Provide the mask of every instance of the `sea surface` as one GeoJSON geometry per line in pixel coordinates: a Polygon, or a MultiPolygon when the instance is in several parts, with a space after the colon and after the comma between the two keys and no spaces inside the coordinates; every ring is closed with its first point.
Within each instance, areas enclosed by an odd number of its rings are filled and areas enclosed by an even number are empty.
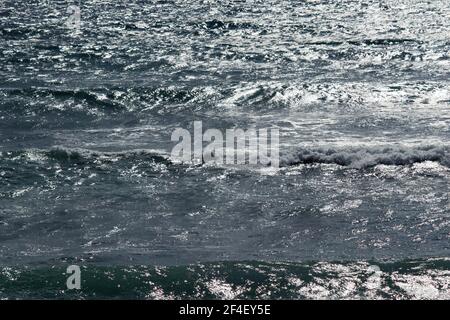
{"type": "Polygon", "coordinates": [[[0,2],[0,299],[46,298],[243,299],[450,299],[450,0],[348,1],[317,0],[127,1],[4,0],[0,2]],[[280,168],[180,163],[171,159],[171,133],[177,128],[192,129],[193,121],[202,121],[204,129],[272,128],[280,131],[280,168]],[[68,265],[81,266],[81,290],[66,290],[66,269],[68,265]],[[80,8],[80,25],[67,23],[74,11],[72,5],[80,8]]]}

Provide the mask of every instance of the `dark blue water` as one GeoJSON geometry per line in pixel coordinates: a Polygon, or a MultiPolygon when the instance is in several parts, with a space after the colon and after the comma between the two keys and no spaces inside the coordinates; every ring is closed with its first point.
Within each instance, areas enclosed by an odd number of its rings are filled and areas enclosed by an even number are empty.
{"type": "Polygon", "coordinates": [[[1,1],[0,11],[0,298],[13,298],[449,298],[450,216],[449,192],[450,172],[450,3],[446,0],[425,2],[417,0],[385,1],[230,1],[1,1]],[[179,127],[191,130],[193,121],[203,121],[203,128],[275,128],[280,130],[280,168],[181,164],[170,159],[171,133],[179,127]],[[64,270],[70,264],[82,265],[83,283],[81,292],[66,291],[64,270]],[[80,28],[69,28],[67,7],[74,4],[80,6],[80,28]]]}

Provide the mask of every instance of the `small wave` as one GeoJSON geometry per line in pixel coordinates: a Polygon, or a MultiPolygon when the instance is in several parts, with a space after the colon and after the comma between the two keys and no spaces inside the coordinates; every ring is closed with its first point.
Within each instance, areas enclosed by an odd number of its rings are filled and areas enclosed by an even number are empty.
{"type": "Polygon", "coordinates": [[[253,24],[246,22],[242,22],[224,21],[216,19],[213,19],[197,25],[203,28],[208,29],[216,29],[229,30],[250,29],[257,29],[257,26],[253,24]]]}
{"type": "Polygon", "coordinates": [[[420,44],[423,42],[413,39],[397,39],[394,38],[390,39],[367,39],[359,40],[337,41],[330,40],[328,41],[323,41],[305,42],[304,45],[318,45],[333,46],[337,46],[347,44],[358,46],[381,46],[394,45],[408,43],[416,43],[420,44]]]}
{"type": "Polygon", "coordinates": [[[377,165],[396,165],[400,166],[429,161],[437,162],[445,166],[450,166],[449,148],[445,146],[421,146],[415,147],[393,146],[379,146],[375,147],[327,147],[299,148],[292,152],[281,155],[280,166],[292,166],[302,164],[334,164],[356,168],[366,168],[373,167],[377,165]]]}

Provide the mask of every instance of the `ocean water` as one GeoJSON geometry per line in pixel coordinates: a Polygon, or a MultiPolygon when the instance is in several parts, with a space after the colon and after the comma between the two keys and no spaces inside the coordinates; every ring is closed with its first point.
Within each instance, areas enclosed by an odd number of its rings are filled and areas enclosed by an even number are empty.
{"type": "Polygon", "coordinates": [[[450,299],[450,143],[450,0],[348,1],[314,0],[132,1],[11,1],[0,2],[0,298],[87,298],[192,299],[212,298],[333,299],[450,299]],[[171,159],[171,133],[177,128],[192,129],[192,121],[202,121],[204,128],[274,128],[280,131],[280,167],[182,164],[171,159]],[[82,269],[82,290],[67,290],[65,268],[73,263],[82,269]],[[80,27],[67,26],[71,4],[80,7],[80,27]]]}

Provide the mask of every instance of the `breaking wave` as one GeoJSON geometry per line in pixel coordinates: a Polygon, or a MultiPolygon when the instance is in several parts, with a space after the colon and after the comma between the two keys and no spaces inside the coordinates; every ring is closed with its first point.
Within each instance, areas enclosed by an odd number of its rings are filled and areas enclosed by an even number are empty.
{"type": "Polygon", "coordinates": [[[373,167],[377,165],[396,165],[400,166],[429,161],[437,162],[448,167],[450,166],[449,148],[445,146],[421,146],[415,147],[393,146],[378,146],[376,147],[326,147],[300,148],[292,152],[282,155],[280,162],[280,166],[292,166],[302,164],[334,164],[356,168],[364,168],[373,167]]]}
{"type": "Polygon", "coordinates": [[[0,152],[0,161],[5,161],[40,162],[52,161],[60,163],[83,164],[102,162],[109,162],[113,163],[122,160],[136,160],[145,161],[153,163],[166,164],[166,165],[171,163],[167,156],[159,154],[155,151],[141,150],[133,150],[121,152],[103,152],[80,149],[72,149],[53,148],[49,150],[30,150],[8,151],[0,152]]]}

